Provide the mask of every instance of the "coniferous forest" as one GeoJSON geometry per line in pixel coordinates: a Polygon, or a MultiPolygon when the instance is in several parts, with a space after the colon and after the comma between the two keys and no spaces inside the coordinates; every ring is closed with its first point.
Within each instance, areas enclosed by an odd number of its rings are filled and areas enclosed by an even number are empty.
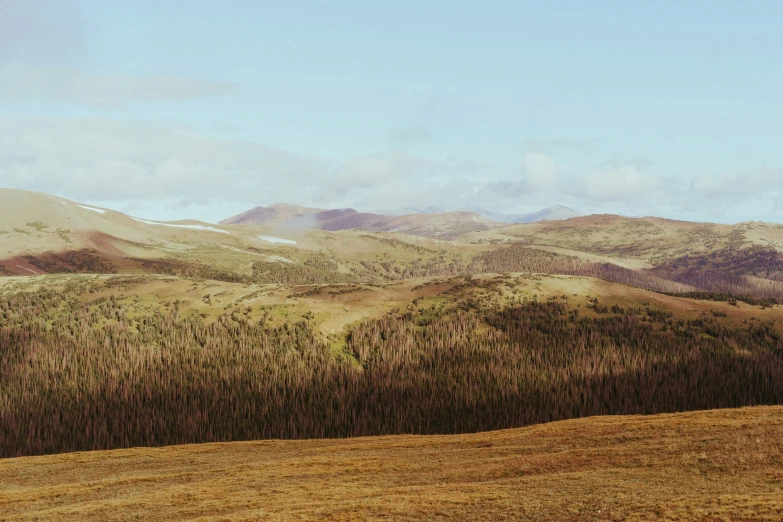
{"type": "Polygon", "coordinates": [[[506,428],[591,415],[638,414],[783,403],[783,341],[771,324],[755,321],[739,327],[726,327],[717,316],[688,320],[648,307],[607,307],[594,300],[589,318],[562,299],[489,302],[463,296],[444,304],[395,311],[352,327],[339,354],[304,320],[278,324],[250,317],[250,308],[228,308],[215,322],[171,308],[142,313],[115,297],[90,299],[84,288],[73,287],[63,291],[44,289],[0,296],[0,456],[5,457],[83,450],[270,438],[340,437],[405,433],[457,433],[506,428]]]}

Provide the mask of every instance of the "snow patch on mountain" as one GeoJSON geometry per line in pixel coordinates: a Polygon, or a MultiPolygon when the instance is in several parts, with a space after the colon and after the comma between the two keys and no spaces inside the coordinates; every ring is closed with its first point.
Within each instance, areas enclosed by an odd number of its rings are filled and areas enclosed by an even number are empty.
{"type": "Polygon", "coordinates": [[[106,214],[106,210],[88,206],[77,204],[78,207],[95,212],[101,214],[106,214]]]}
{"type": "Polygon", "coordinates": [[[135,221],[150,225],[167,226],[165,227],[180,228],[207,231],[216,232],[226,234],[230,232],[212,227],[200,225],[188,225],[165,223],[150,221],[138,218],[132,217],[135,221]]]}
{"type": "Polygon", "coordinates": [[[294,245],[297,243],[292,240],[280,238],[272,236],[268,236],[260,235],[259,238],[267,242],[273,243],[286,244],[294,245]]]}

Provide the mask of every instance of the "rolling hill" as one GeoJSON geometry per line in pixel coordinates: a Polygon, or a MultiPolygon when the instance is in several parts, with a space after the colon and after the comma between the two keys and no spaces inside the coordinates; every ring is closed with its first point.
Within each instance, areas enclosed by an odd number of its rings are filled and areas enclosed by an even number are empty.
{"type": "Polygon", "coordinates": [[[0,460],[0,518],[7,520],[124,520],[128,519],[271,520],[442,520],[633,521],[738,520],[778,521],[783,515],[783,407],[758,407],[733,410],[718,410],[639,417],[596,417],[487,433],[445,436],[396,436],[342,440],[266,441],[129,449],[0,460]]]}
{"type": "Polygon", "coordinates": [[[283,230],[312,229],[334,231],[355,229],[370,232],[393,232],[442,239],[452,239],[468,232],[481,231],[501,227],[503,223],[494,222],[481,215],[470,212],[418,213],[396,216],[359,212],[353,209],[319,210],[280,204],[276,204],[269,207],[257,207],[248,211],[221,221],[225,225],[237,224],[246,225],[274,225],[283,230]]]}
{"type": "Polygon", "coordinates": [[[220,227],[195,221],[163,223],[130,217],[122,213],[73,202],[66,199],[39,193],[6,189],[0,189],[0,206],[3,210],[0,216],[0,272],[7,274],[29,275],[60,271],[99,272],[134,271],[140,268],[135,259],[162,257],[165,252],[183,250],[183,241],[199,238],[203,241],[230,243],[230,233],[220,227]]]}
{"type": "Polygon", "coordinates": [[[380,216],[345,210],[313,212],[306,226],[294,225],[302,209],[281,206],[261,216],[262,224],[212,224],[195,221],[156,222],[39,193],[2,190],[0,194],[0,427],[0,468],[0,512],[13,518],[111,518],[117,506],[140,517],[206,517],[293,519],[362,519],[383,515],[396,519],[466,519],[489,513],[493,519],[588,520],[720,519],[729,513],[769,520],[779,519],[780,444],[777,407],[645,417],[595,417],[783,404],[783,226],[764,223],[725,225],[603,215],[463,231],[454,228],[473,215],[380,216]],[[232,441],[236,443],[154,449],[119,449],[232,441]],[[634,493],[641,483],[659,485],[645,496],[634,493]],[[122,461],[131,475],[111,480],[122,461]],[[428,436],[353,439],[408,434],[428,436]],[[71,453],[86,450],[114,450],[107,453],[71,453]],[[241,490],[248,479],[255,494],[241,490]],[[453,232],[449,239],[427,236],[453,232]]]}
{"type": "Polygon", "coordinates": [[[38,193],[1,190],[0,202],[5,210],[0,217],[0,273],[7,275],[32,275],[50,273],[156,273],[251,283],[322,284],[384,282],[420,277],[524,271],[596,277],[660,292],[740,296],[749,301],[783,302],[783,226],[764,223],[724,225],[608,215],[599,215],[490,228],[470,213],[415,214],[402,217],[359,213],[350,209],[301,214],[299,207],[275,206],[276,219],[265,213],[266,225],[213,225],[195,221],[155,222],[38,193]],[[443,235],[454,236],[449,240],[426,237],[443,235]]]}
{"type": "MultiPolygon", "coordinates": [[[[458,251],[474,252],[482,247],[458,247],[453,243],[402,234],[374,234],[359,230],[322,230],[273,224],[259,225],[216,225],[195,221],[159,222],[128,216],[119,212],[97,208],[41,193],[0,189],[0,275],[30,275],[52,273],[137,273],[202,274],[207,277],[232,280],[251,276],[253,263],[265,262],[303,266],[320,252],[335,260],[334,268],[344,272],[368,273],[360,264],[381,261],[384,257],[408,263],[421,257],[431,259],[440,256],[459,257],[458,251]]],[[[337,212],[321,216],[325,227],[339,229],[351,221],[352,216],[337,212]]],[[[439,218],[421,225],[422,229],[437,222],[439,218]]]]}

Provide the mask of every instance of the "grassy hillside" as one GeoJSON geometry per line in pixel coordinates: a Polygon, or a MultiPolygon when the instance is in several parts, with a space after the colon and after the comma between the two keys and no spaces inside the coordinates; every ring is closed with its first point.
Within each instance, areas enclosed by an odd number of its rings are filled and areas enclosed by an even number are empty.
{"type": "MultiPolygon", "coordinates": [[[[369,233],[356,230],[329,232],[319,230],[281,229],[247,226],[217,226],[195,222],[159,223],[133,218],[117,212],[98,209],[38,193],[0,190],[0,201],[6,210],[0,217],[0,275],[28,275],[51,273],[134,273],[163,274],[251,284],[375,284],[421,277],[512,272],[520,271],[595,277],[658,292],[727,301],[742,300],[754,304],[783,303],[783,258],[777,246],[783,241],[783,233],[777,225],[746,223],[734,226],[672,221],[655,218],[634,219],[615,216],[589,216],[562,221],[508,226],[496,230],[464,235],[456,241],[441,241],[396,233],[369,233]]],[[[449,218],[445,214],[428,217],[429,221],[449,218]]]]}
{"type": "Polygon", "coordinates": [[[688,255],[708,254],[717,250],[730,248],[739,249],[748,246],[755,245],[779,249],[783,248],[783,225],[757,222],[747,222],[729,225],[671,220],[656,217],[632,218],[614,215],[592,215],[563,220],[513,225],[495,230],[467,234],[460,239],[465,241],[482,243],[519,242],[529,245],[556,247],[569,251],[589,253],[619,260],[646,261],[648,268],[663,260],[688,255]]]}
{"type": "Polygon", "coordinates": [[[156,223],[35,193],[0,191],[9,209],[0,216],[0,247],[0,333],[0,457],[128,447],[276,438],[346,437],[359,435],[460,433],[508,428],[602,414],[651,414],[712,408],[783,404],[783,257],[778,249],[778,227],[759,223],[730,226],[602,216],[507,227],[446,241],[395,233],[307,230],[279,232],[272,228],[190,222],[156,223]]]}
{"type": "Polygon", "coordinates": [[[0,518],[4,520],[125,520],[129,519],[270,520],[398,520],[677,521],[754,520],[779,521],[783,516],[783,407],[758,407],[638,417],[595,417],[503,431],[451,436],[398,436],[341,440],[267,441],[132,449],[0,460],[0,518]]]}
{"type": "Polygon", "coordinates": [[[1,288],[0,303],[0,456],[197,442],[282,438],[338,437],[400,433],[458,433],[505,428],[599,414],[645,413],[783,403],[783,351],[778,308],[681,299],[591,279],[523,274],[430,278],[381,286],[334,284],[294,288],[167,278],[70,276],[12,280],[1,288]]]}
{"type": "Polygon", "coordinates": [[[91,207],[40,193],[0,189],[0,276],[16,275],[25,276],[58,273],[93,273],[162,274],[204,278],[233,282],[326,283],[393,280],[430,275],[463,273],[470,260],[482,248],[399,234],[371,233],[355,230],[334,232],[235,225],[225,226],[189,221],[166,223],[133,218],[122,213],[91,207]]]}

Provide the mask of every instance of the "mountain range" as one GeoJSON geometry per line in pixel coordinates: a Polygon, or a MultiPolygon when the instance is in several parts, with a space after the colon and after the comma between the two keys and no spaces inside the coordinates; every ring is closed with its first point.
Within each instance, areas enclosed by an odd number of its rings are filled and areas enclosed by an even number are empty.
{"type": "Polygon", "coordinates": [[[440,239],[451,239],[470,232],[478,232],[500,228],[510,224],[536,222],[546,220],[562,220],[581,215],[568,207],[552,206],[533,213],[523,214],[506,214],[490,212],[486,210],[439,212],[429,208],[425,210],[401,215],[388,215],[376,213],[359,212],[351,208],[337,209],[322,209],[303,207],[281,203],[276,203],[267,207],[259,206],[221,221],[220,225],[240,225],[273,226],[285,229],[312,229],[333,231],[353,229],[375,232],[394,232],[440,239]]]}
{"type": "Polygon", "coordinates": [[[476,211],[480,214],[494,221],[511,224],[528,223],[543,221],[564,220],[584,215],[568,207],[560,205],[554,205],[535,212],[519,214],[499,213],[482,209],[476,211]]]}
{"type": "MultiPolygon", "coordinates": [[[[46,194],[0,189],[0,398],[0,417],[7,434],[0,437],[0,458],[97,449],[268,439],[479,432],[578,417],[677,411],[783,403],[783,322],[783,226],[770,223],[716,224],[604,215],[509,225],[469,212],[385,216],[346,209],[328,210],[279,205],[253,210],[236,218],[236,224],[148,220],[46,194]]],[[[703,464],[686,446],[671,458],[686,465],[685,480],[690,482],[703,464]]],[[[523,470],[525,481],[542,461],[538,459],[523,470]]],[[[12,498],[0,492],[0,505],[18,505],[12,498]]],[[[277,450],[278,442],[252,444],[277,450]]],[[[657,437],[646,419],[642,429],[657,437]]],[[[346,442],[347,452],[364,442],[346,442]]]]}

